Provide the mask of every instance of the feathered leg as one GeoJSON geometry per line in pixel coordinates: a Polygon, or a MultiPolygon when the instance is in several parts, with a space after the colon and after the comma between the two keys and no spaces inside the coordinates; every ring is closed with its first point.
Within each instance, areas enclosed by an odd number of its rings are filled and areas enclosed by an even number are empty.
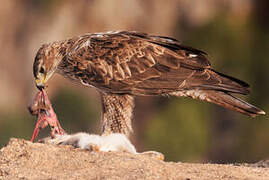
{"type": "Polygon", "coordinates": [[[101,98],[103,114],[102,121],[102,135],[107,135],[113,133],[120,133],[125,135],[128,137],[132,131],[132,126],[133,110],[135,105],[134,102],[134,97],[129,95],[116,95],[101,93],[101,98]]]}

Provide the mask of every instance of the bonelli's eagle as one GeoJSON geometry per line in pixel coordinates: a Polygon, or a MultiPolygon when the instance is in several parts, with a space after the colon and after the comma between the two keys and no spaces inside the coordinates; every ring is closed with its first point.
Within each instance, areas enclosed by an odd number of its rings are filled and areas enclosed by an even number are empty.
{"type": "Polygon", "coordinates": [[[232,95],[233,94],[243,94],[245,95],[249,93],[249,84],[232,77],[213,70],[205,52],[183,45],[178,41],[172,38],[160,36],[156,36],[132,31],[113,31],[111,32],[88,34],[61,41],[45,44],[38,50],[33,67],[36,85],[39,89],[43,89],[51,76],[56,72],[65,76],[86,86],[91,86],[96,88],[100,92],[103,110],[102,119],[102,131],[103,135],[108,135],[114,133],[120,133],[128,136],[132,130],[131,121],[133,115],[134,103],[134,96],[151,96],[156,95],[185,96],[204,101],[211,102],[226,108],[254,117],[265,112],[258,108],[232,95]]]}

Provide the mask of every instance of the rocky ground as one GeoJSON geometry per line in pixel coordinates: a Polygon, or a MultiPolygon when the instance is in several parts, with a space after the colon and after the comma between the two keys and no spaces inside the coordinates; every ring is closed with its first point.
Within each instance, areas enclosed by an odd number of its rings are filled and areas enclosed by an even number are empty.
{"type": "Polygon", "coordinates": [[[166,162],[159,160],[155,157],[151,157],[142,154],[138,155],[114,152],[106,153],[99,152],[97,153],[90,153],[89,151],[77,149],[69,146],[57,146],[38,143],[32,143],[25,140],[12,138],[8,145],[0,150],[0,179],[75,179],[155,179],[177,179],[181,180],[204,179],[231,179],[258,180],[262,179],[269,180],[269,164],[267,160],[256,164],[221,165],[213,164],[184,163],[166,162]]]}

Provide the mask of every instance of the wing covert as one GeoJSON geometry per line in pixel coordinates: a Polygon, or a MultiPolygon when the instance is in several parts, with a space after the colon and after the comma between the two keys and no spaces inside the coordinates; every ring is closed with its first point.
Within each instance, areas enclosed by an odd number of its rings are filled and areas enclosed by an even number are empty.
{"type": "MultiPolygon", "coordinates": [[[[112,93],[123,93],[141,95],[152,95],[169,92],[198,87],[203,88],[222,88],[221,83],[225,81],[222,77],[210,70],[210,63],[205,56],[205,52],[181,45],[178,41],[171,38],[153,36],[149,36],[132,32],[126,32],[124,31],[105,34],[97,34],[85,35],[77,39],[67,55],[67,61],[74,66],[77,71],[77,76],[83,84],[88,84],[112,93]]],[[[225,86],[226,89],[231,88],[226,85],[225,86]]]]}

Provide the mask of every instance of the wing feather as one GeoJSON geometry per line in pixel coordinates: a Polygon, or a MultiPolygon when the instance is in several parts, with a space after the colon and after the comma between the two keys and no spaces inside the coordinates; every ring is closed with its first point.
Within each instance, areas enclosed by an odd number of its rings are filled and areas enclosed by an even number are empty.
{"type": "Polygon", "coordinates": [[[70,49],[66,59],[74,68],[84,72],[85,76],[77,75],[77,78],[87,84],[92,85],[98,88],[111,93],[122,93],[138,95],[153,95],[191,89],[208,89],[248,94],[247,84],[234,78],[218,73],[211,69],[210,63],[206,57],[206,54],[202,51],[181,45],[177,40],[170,38],[159,36],[152,36],[142,33],[122,31],[123,32],[115,32],[104,34],[96,34],[86,35],[76,39],[74,44],[70,49]]]}

